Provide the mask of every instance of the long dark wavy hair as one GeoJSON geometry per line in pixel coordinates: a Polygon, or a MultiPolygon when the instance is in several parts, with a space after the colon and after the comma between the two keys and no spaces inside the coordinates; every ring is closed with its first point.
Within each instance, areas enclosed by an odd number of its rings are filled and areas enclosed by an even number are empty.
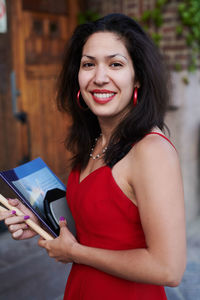
{"type": "Polygon", "coordinates": [[[68,42],[64,57],[64,61],[58,83],[57,105],[59,109],[68,113],[72,116],[72,125],[68,133],[65,143],[68,150],[73,153],[72,163],[72,167],[78,166],[82,168],[86,167],[89,160],[89,154],[95,138],[99,136],[101,131],[97,117],[89,110],[81,110],[77,103],[76,97],[79,90],[78,75],[83,48],[85,43],[92,34],[98,32],[111,32],[117,34],[123,40],[131,58],[133,63],[135,74],[135,80],[141,84],[138,90],[138,103],[124,118],[118,125],[111,137],[104,158],[105,163],[111,167],[127,154],[133,144],[142,139],[153,127],[157,127],[163,130],[165,126],[164,121],[164,116],[168,105],[167,78],[164,66],[160,55],[157,48],[138,23],[131,18],[121,14],[110,14],[98,20],[81,25],[76,28],[71,38],[68,42]]]}

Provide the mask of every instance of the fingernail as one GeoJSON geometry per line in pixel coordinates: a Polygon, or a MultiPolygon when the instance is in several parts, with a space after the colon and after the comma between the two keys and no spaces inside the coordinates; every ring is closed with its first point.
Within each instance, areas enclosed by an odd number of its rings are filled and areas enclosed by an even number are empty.
{"type": "Polygon", "coordinates": [[[12,210],[12,214],[16,214],[16,211],[14,210],[12,210]]]}
{"type": "Polygon", "coordinates": [[[28,216],[24,216],[24,220],[26,220],[30,218],[30,216],[26,215],[28,216]]]}
{"type": "Polygon", "coordinates": [[[64,221],[65,219],[66,218],[62,216],[58,219],[61,221],[64,221]]]}

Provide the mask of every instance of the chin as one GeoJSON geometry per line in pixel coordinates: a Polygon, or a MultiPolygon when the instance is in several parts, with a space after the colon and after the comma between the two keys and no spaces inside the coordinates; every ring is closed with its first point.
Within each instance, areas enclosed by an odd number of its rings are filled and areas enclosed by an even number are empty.
{"type": "Polygon", "coordinates": [[[98,109],[92,110],[94,114],[98,117],[115,117],[113,116],[118,115],[118,112],[112,111],[105,108],[106,109],[98,109]]]}

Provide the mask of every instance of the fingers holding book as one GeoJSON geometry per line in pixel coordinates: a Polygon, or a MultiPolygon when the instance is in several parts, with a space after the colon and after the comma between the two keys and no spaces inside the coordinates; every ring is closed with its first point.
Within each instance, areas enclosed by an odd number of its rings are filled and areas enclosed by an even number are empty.
{"type": "Polygon", "coordinates": [[[48,240],[52,240],[53,238],[52,236],[41,227],[40,228],[40,223],[36,216],[26,207],[19,201],[16,199],[11,199],[7,200],[5,197],[0,194],[0,203],[13,213],[16,209],[16,213],[17,219],[13,217],[9,219],[4,217],[5,223],[9,223],[6,225],[14,225],[24,223],[26,223],[28,226],[26,230],[23,230],[21,226],[17,226],[11,227],[15,232],[13,233],[11,232],[14,239],[25,239],[30,238],[36,235],[37,234],[41,235],[44,239],[48,240]]]}
{"type": "Polygon", "coordinates": [[[14,234],[16,237],[15,233],[20,230],[20,232],[23,232],[23,230],[27,230],[29,227],[27,224],[23,223],[19,224],[21,223],[14,224],[10,224],[12,225],[7,224],[7,221],[6,224],[8,226],[10,233],[14,234]]]}
{"type": "Polygon", "coordinates": [[[13,208],[13,210],[9,210],[2,207],[0,211],[0,220],[4,220],[5,225],[7,226],[9,231],[12,235],[13,238],[18,240],[31,238],[32,237],[36,235],[36,233],[25,223],[25,219],[26,220],[33,218],[35,222],[39,222],[38,221],[34,214],[19,201],[20,200],[14,199],[8,199],[8,203],[13,207],[15,207],[25,214],[17,217],[16,212],[13,208]]]}
{"type": "MultiPolygon", "coordinates": [[[[31,218],[34,222],[39,224],[38,218],[37,218],[31,210],[24,205],[17,199],[8,199],[8,203],[13,207],[15,207],[21,211],[24,215],[24,216],[28,216],[30,217],[26,219],[28,219],[31,218]]],[[[26,220],[25,218],[24,220],[26,220]]]]}
{"type": "Polygon", "coordinates": [[[1,206],[0,207],[0,221],[3,221],[3,219],[6,226],[7,224],[8,229],[11,233],[14,239],[22,235],[23,231],[22,229],[27,229],[27,225],[24,223],[18,224],[14,224],[20,222],[20,220],[17,220],[18,217],[15,216],[16,212],[15,210],[9,210],[1,206]]]}
{"type": "Polygon", "coordinates": [[[13,238],[16,239],[25,239],[30,238],[36,235],[36,233],[32,230],[29,227],[24,221],[30,218],[31,217],[27,215],[25,216],[14,216],[5,219],[5,223],[8,227],[8,229],[12,235],[13,238]]]}
{"type": "Polygon", "coordinates": [[[38,245],[46,250],[49,256],[50,257],[55,259],[56,261],[64,263],[69,263],[73,262],[73,250],[75,245],[79,245],[78,241],[76,239],[72,233],[69,230],[67,226],[67,222],[65,218],[64,217],[60,217],[60,223],[59,221],[60,229],[60,233],[58,237],[53,240],[49,241],[45,241],[44,239],[40,238],[38,241],[38,245]]]}

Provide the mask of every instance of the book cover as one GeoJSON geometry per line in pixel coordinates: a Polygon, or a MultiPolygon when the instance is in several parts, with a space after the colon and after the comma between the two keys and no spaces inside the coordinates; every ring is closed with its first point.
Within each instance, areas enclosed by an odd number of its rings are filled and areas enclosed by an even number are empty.
{"type": "Polygon", "coordinates": [[[69,208],[67,204],[66,197],[66,186],[62,182],[52,171],[41,158],[37,158],[25,164],[24,164],[10,170],[0,172],[0,178],[2,178],[16,194],[19,199],[24,204],[35,214],[47,230],[55,237],[57,237],[59,233],[59,217],[64,216],[67,220],[68,226],[71,232],[75,235],[75,225],[69,208]]]}

